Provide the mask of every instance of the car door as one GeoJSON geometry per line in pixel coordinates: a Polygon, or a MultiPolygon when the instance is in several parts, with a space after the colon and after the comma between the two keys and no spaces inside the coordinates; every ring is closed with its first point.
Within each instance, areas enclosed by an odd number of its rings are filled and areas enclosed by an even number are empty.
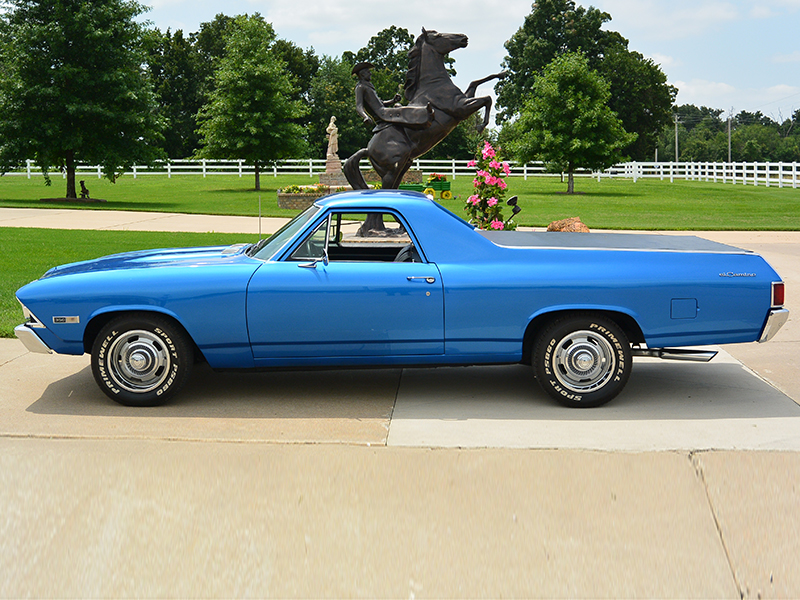
{"type": "MultiPolygon", "coordinates": [[[[247,306],[248,326],[254,357],[263,364],[302,364],[306,362],[339,364],[352,357],[354,364],[380,361],[382,357],[444,354],[444,314],[442,281],[436,265],[425,262],[396,262],[392,259],[412,241],[404,225],[394,220],[402,234],[359,240],[355,228],[363,224],[368,215],[347,215],[351,230],[342,232],[342,215],[334,213],[330,215],[280,260],[266,263],[257,270],[249,285],[247,306]],[[338,222],[339,228],[331,233],[338,222]]],[[[397,219],[396,215],[381,215],[385,219],[397,219]]]]}

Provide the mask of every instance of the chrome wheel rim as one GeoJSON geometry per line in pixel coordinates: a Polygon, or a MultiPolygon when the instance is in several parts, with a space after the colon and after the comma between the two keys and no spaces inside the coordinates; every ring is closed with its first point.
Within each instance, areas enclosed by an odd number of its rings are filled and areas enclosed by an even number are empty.
{"type": "Polygon", "coordinates": [[[553,370],[558,381],[564,388],[577,393],[588,393],[601,388],[612,378],[616,368],[616,355],[613,347],[607,339],[591,331],[581,330],[572,333],[563,338],[556,346],[553,353],[553,370]]]}
{"type": "Polygon", "coordinates": [[[156,335],[151,332],[143,330],[136,330],[127,332],[114,341],[109,350],[108,360],[109,372],[115,383],[128,392],[139,393],[147,393],[156,389],[164,383],[170,372],[171,359],[169,351],[163,341],[156,335]]]}

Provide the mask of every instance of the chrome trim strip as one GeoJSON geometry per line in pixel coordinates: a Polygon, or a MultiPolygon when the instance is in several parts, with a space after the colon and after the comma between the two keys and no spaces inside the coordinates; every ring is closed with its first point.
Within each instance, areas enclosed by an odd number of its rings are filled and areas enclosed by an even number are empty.
{"type": "Polygon", "coordinates": [[[784,308],[778,309],[771,309],[763,330],[758,342],[761,343],[767,342],[773,338],[787,321],[789,316],[789,310],[784,308]]]}
{"type": "Polygon", "coordinates": [[[749,250],[729,251],[690,250],[658,248],[647,249],[643,248],[625,248],[594,246],[580,247],[558,246],[533,245],[527,246],[516,246],[500,244],[493,240],[489,240],[498,247],[513,250],[530,250],[534,249],[539,250],[592,251],[623,252],[642,252],[665,253],[704,254],[727,255],[751,255],[755,253],[749,250]]]}
{"type": "Polygon", "coordinates": [[[53,352],[39,337],[32,329],[25,324],[16,326],[14,332],[17,337],[31,353],[52,354],[53,352]]]}
{"type": "Polygon", "coordinates": [[[27,321],[26,324],[28,327],[36,329],[43,329],[47,327],[24,305],[20,302],[23,311],[23,315],[27,321]]]}

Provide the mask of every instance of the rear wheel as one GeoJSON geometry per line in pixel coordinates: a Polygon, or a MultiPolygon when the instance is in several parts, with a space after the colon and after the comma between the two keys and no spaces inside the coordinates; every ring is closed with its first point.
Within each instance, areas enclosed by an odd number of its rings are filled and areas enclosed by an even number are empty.
{"type": "Polygon", "coordinates": [[[185,384],[190,374],[194,359],[192,346],[184,332],[170,320],[156,315],[130,315],[119,317],[109,322],[100,332],[93,345],[91,361],[94,378],[104,393],[117,402],[130,406],[153,406],[165,403],[185,384]]]}
{"type": "Polygon", "coordinates": [[[537,379],[542,387],[550,396],[569,407],[595,407],[610,401],[622,390],[629,378],[632,366],[630,343],[621,328],[608,318],[598,315],[587,314],[564,317],[551,323],[537,338],[533,355],[533,365],[537,379]]]}

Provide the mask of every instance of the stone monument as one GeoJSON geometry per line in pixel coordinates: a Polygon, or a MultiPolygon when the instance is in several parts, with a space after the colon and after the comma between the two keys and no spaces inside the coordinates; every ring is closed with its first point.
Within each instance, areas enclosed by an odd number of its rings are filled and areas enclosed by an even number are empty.
{"type": "Polygon", "coordinates": [[[347,187],[348,183],[342,170],[342,163],[338,156],[338,129],[335,123],[337,117],[331,116],[330,122],[326,129],[326,136],[328,140],[328,144],[326,154],[326,168],[325,173],[320,174],[320,183],[333,187],[347,187]]]}

